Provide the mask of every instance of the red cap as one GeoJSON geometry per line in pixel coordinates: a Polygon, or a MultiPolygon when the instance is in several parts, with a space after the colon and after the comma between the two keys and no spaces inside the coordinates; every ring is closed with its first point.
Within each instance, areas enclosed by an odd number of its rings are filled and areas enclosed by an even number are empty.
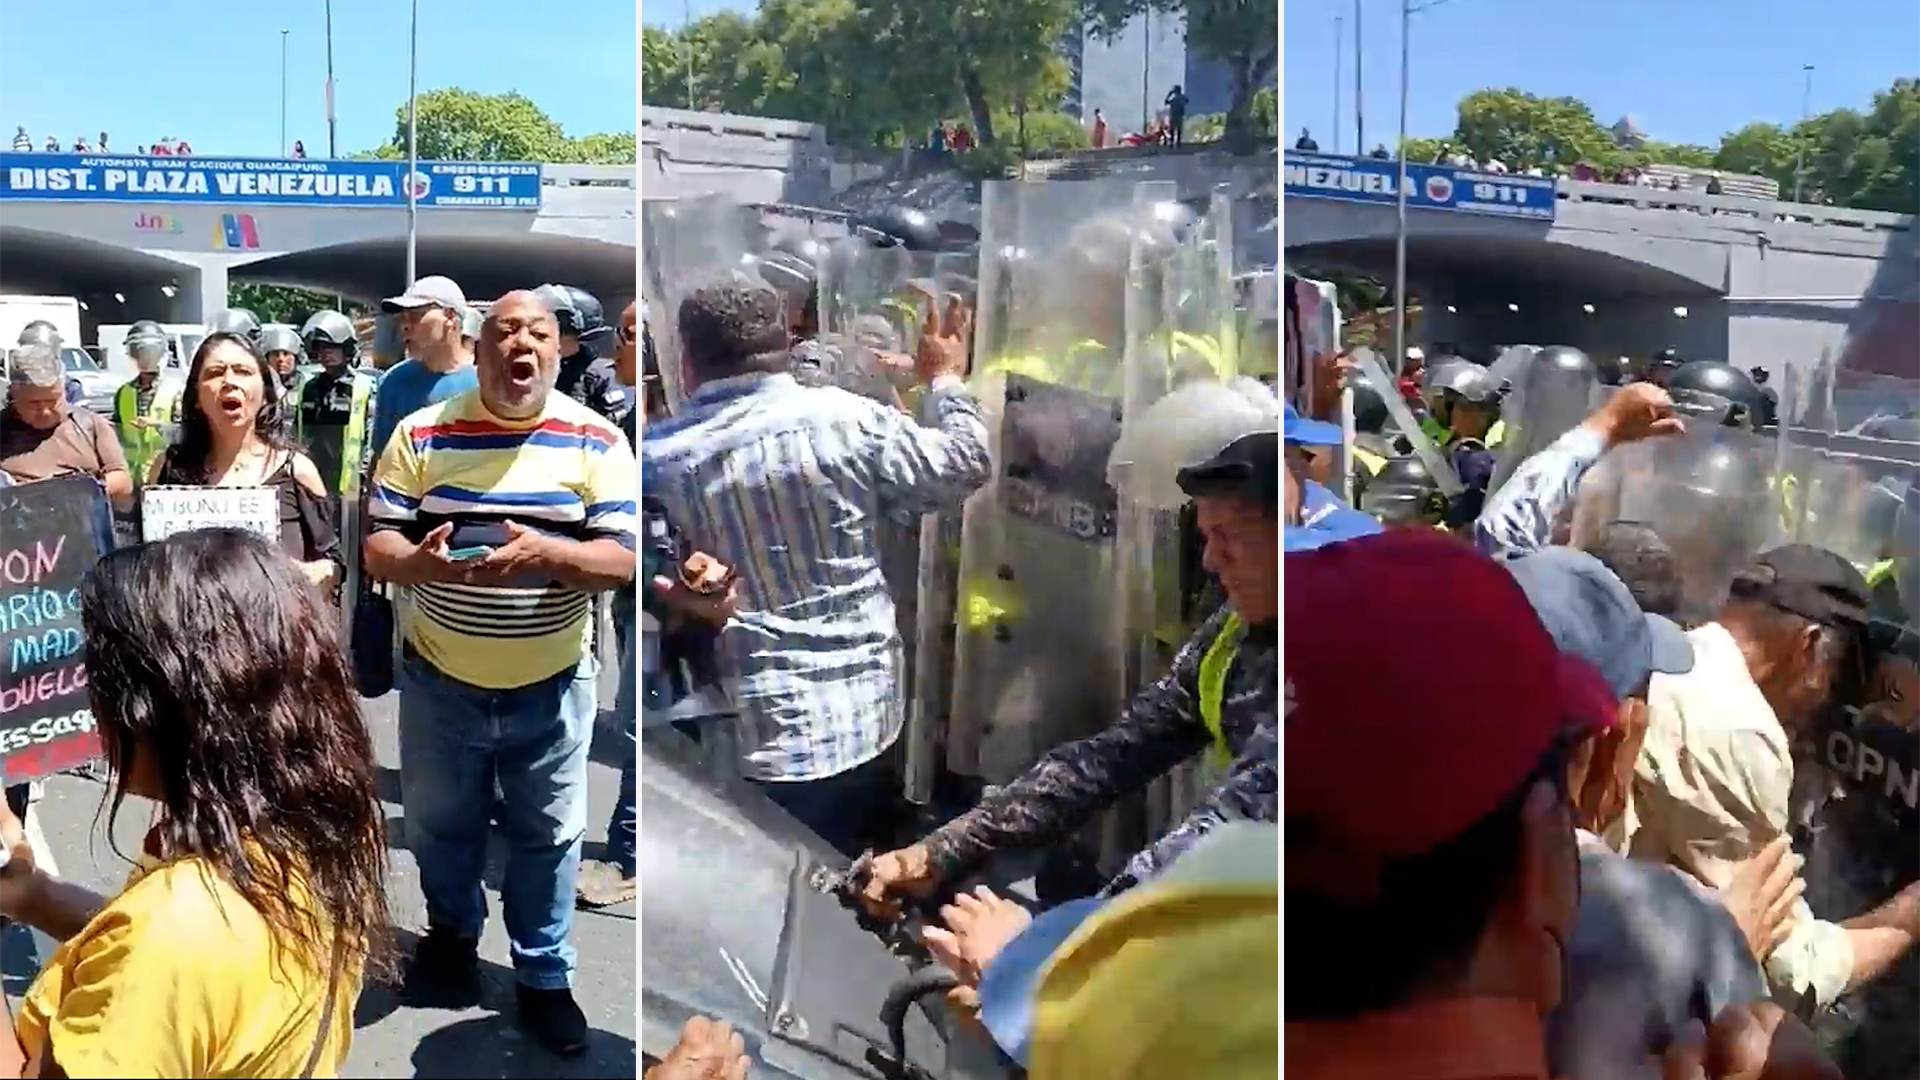
{"type": "MultiPolygon", "coordinates": [[[[1433,530],[1389,530],[1380,534],[1284,557],[1286,699],[1284,801],[1288,823],[1304,822],[1331,847],[1366,862],[1424,854],[1466,831],[1524,783],[1553,744],[1568,732],[1605,728],[1616,720],[1617,701],[1594,668],[1560,652],[1517,582],[1503,566],[1453,537],[1433,530]]],[[[1288,874],[1295,874],[1295,844],[1289,835],[1288,874]]]]}

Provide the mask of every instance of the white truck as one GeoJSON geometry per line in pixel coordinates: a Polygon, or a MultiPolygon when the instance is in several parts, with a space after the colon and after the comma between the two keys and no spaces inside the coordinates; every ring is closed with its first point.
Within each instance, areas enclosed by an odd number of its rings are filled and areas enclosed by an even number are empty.
{"type": "MultiPolygon", "coordinates": [[[[108,371],[125,379],[131,379],[137,372],[137,367],[125,348],[125,339],[132,324],[109,324],[98,327],[97,342],[102,363],[108,371]]],[[[180,324],[160,323],[161,327],[168,337],[170,350],[162,373],[174,373],[183,378],[193,354],[198,348],[205,335],[205,329],[197,324],[180,324]]]]}

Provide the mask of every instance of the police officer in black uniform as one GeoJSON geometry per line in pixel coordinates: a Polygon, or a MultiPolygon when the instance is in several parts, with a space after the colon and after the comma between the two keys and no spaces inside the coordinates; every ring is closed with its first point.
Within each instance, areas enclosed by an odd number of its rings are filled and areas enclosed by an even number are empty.
{"type": "Polygon", "coordinates": [[[611,359],[598,355],[607,350],[614,330],[605,322],[603,306],[597,298],[578,287],[545,283],[534,292],[554,314],[559,328],[562,357],[555,388],[618,425],[622,422],[633,402],[619,382],[611,359]]]}

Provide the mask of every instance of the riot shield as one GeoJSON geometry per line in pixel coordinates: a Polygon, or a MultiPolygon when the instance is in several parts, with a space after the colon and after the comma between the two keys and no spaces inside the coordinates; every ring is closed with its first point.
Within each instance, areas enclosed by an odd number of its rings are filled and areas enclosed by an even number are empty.
{"type": "MultiPolygon", "coordinates": [[[[1108,463],[1108,478],[1117,495],[1118,539],[1113,583],[1119,651],[1124,660],[1119,691],[1128,698],[1166,672],[1178,650],[1220,603],[1198,561],[1201,547],[1175,478],[1180,468],[1205,460],[1248,431],[1278,431],[1281,412],[1274,392],[1241,371],[1234,335],[1237,298],[1232,285],[1233,213],[1230,201],[1216,193],[1169,252],[1151,237],[1133,246],[1127,302],[1127,349],[1120,436],[1108,463]]],[[[1129,834],[1124,821],[1109,821],[1108,850],[1137,846],[1176,824],[1219,779],[1220,761],[1205,757],[1172,770],[1150,788],[1139,833],[1129,834]]],[[[1173,198],[1172,184],[1141,184],[1135,196],[1141,207],[1173,198]]]]}
{"type": "Polygon", "coordinates": [[[981,258],[972,384],[988,417],[996,474],[966,505],[961,541],[958,634],[947,756],[952,772],[1000,784],[1021,773],[1048,750],[1111,724],[1126,699],[1128,662],[1116,645],[1114,584],[1120,528],[1118,497],[1107,478],[1107,463],[1124,421],[1123,396],[1148,397],[1154,381],[1122,366],[1154,364],[1163,388],[1169,364],[1136,317],[1161,306],[1135,294],[1136,187],[1128,180],[989,183],[983,191],[981,258]]]}
{"type": "Polygon", "coordinates": [[[1527,381],[1527,369],[1540,350],[1534,346],[1515,345],[1506,347],[1488,366],[1488,375],[1497,383],[1505,382],[1518,394],[1527,381]]]}
{"type": "MultiPolygon", "coordinates": [[[[1805,858],[1806,900],[1816,916],[1837,923],[1876,909],[1920,877],[1920,620],[1915,614],[1920,581],[1920,504],[1902,480],[1903,493],[1886,546],[1888,556],[1868,569],[1874,596],[1859,693],[1842,699],[1832,718],[1796,759],[1794,816],[1797,848],[1805,858]]],[[[1875,1080],[1907,1080],[1920,1064],[1920,1031],[1912,1022],[1920,1003],[1920,957],[1910,954],[1891,971],[1844,998],[1820,1017],[1814,1028],[1847,1076],[1875,1080]]],[[[1892,498],[1893,485],[1881,487],[1892,498]]]]}
{"type": "Polygon", "coordinates": [[[1379,395],[1395,425],[1445,494],[1450,498],[1459,495],[1464,489],[1450,459],[1432,440],[1414,417],[1404,400],[1391,389],[1398,386],[1398,381],[1389,376],[1371,349],[1361,348],[1351,353],[1351,360],[1380,391],[1379,395]]]}
{"type": "MultiPolygon", "coordinates": [[[[1716,427],[1689,430],[1686,434],[1632,443],[1612,451],[1602,460],[1598,485],[1609,503],[1576,527],[1575,545],[1590,547],[1608,521],[1634,522],[1650,527],[1670,548],[1681,597],[1681,620],[1691,625],[1712,619],[1726,598],[1733,577],[1777,536],[1779,517],[1768,479],[1773,459],[1770,439],[1746,430],[1716,427]]],[[[1583,484],[1582,500],[1589,498],[1588,485],[1583,484]]]]}
{"type": "Polygon", "coordinates": [[[670,409],[677,410],[685,398],[680,342],[677,333],[677,312],[680,304],[694,289],[722,275],[740,271],[748,255],[757,250],[763,230],[754,228],[750,209],[722,195],[665,202],[642,202],[643,293],[651,310],[648,321],[659,360],[659,374],[670,409]]]}
{"type": "MultiPolygon", "coordinates": [[[[1600,402],[1601,385],[1592,363],[1575,362],[1561,350],[1539,350],[1515,368],[1512,389],[1501,410],[1505,432],[1489,494],[1498,490],[1521,464],[1585,420],[1600,402]]],[[[1505,356],[1495,366],[1506,363],[1505,356]]]]}

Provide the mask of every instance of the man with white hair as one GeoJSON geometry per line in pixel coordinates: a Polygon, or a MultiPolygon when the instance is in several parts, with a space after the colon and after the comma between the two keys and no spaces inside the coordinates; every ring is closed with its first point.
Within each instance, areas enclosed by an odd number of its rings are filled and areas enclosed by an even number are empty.
{"type": "Polygon", "coordinates": [[[0,468],[20,484],[75,474],[94,477],[116,505],[131,506],[133,486],[125,454],[109,420],[67,401],[67,376],[58,346],[37,344],[20,347],[11,354],[8,370],[9,393],[6,409],[0,416],[0,468]]]}

